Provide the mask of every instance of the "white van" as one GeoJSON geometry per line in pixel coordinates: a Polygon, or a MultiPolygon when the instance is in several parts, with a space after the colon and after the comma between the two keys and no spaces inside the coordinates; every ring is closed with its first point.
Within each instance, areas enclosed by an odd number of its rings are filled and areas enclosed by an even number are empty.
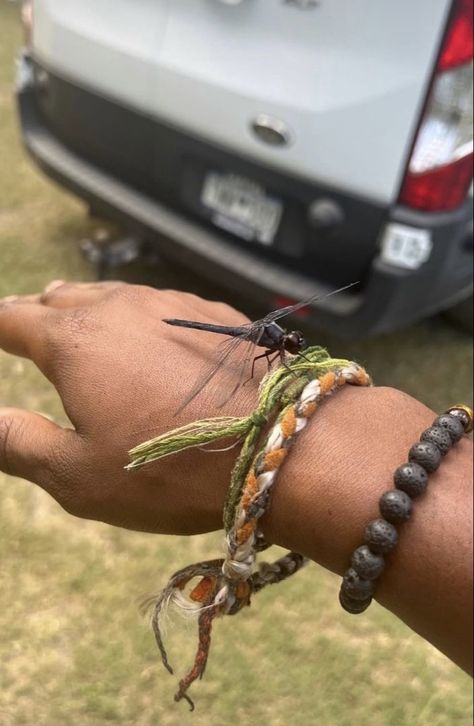
{"type": "Polygon", "coordinates": [[[20,61],[18,93],[22,131],[27,148],[45,171],[104,214],[154,237],[161,253],[270,308],[357,281],[359,285],[316,304],[310,312],[317,324],[345,336],[385,331],[454,305],[472,294],[472,30],[473,0],[135,0],[29,0],[24,4],[25,48],[20,61]]]}

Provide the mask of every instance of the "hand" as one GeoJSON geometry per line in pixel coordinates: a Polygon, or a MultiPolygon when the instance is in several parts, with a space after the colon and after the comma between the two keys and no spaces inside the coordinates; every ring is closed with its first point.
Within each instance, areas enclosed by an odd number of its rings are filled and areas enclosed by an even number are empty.
{"type": "Polygon", "coordinates": [[[56,387],[73,428],[65,429],[37,414],[15,409],[0,409],[0,469],[11,475],[22,477],[42,486],[71,514],[138,530],[154,532],[191,534],[221,528],[223,503],[236,450],[216,454],[193,449],[129,473],[123,469],[128,462],[127,451],[136,444],[187,422],[214,415],[245,415],[255,405],[256,379],[240,390],[227,406],[216,411],[205,389],[179,416],[174,415],[221,339],[216,334],[174,328],[161,322],[163,318],[175,317],[238,325],[248,321],[228,305],[206,301],[190,294],[119,283],[72,284],[52,283],[41,295],[21,296],[0,301],[0,347],[12,354],[30,358],[56,387]]]}

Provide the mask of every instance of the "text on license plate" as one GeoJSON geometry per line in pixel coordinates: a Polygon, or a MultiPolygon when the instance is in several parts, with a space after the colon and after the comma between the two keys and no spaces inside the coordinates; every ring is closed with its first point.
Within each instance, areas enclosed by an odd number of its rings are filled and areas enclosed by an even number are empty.
{"type": "Polygon", "coordinates": [[[256,183],[234,174],[222,174],[215,172],[209,172],[205,178],[202,190],[201,203],[214,212],[212,219],[214,224],[248,240],[255,240],[265,245],[270,245],[273,241],[281,219],[283,209],[283,205],[281,201],[266,194],[265,190],[256,183]]]}

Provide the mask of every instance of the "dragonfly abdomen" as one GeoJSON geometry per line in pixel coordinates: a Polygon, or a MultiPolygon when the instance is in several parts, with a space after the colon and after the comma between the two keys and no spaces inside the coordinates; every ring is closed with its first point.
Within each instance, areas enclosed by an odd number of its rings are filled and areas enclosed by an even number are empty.
{"type": "Polygon", "coordinates": [[[231,327],[233,326],[225,326],[208,323],[176,319],[164,319],[163,322],[173,326],[182,327],[206,331],[226,335],[232,337],[244,337],[248,332],[248,328],[241,326],[231,327]]]}

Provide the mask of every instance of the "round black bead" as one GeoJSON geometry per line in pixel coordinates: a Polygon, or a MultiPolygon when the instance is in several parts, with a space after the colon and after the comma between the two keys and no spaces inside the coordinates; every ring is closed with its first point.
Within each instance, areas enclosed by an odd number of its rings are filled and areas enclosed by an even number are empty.
{"type": "Polygon", "coordinates": [[[412,501],[407,493],[398,489],[394,489],[384,493],[379,500],[379,509],[384,519],[393,524],[404,522],[410,517],[412,509],[412,501]]]}
{"type": "Polygon", "coordinates": [[[361,578],[357,572],[352,567],[346,571],[346,572],[343,578],[341,588],[345,595],[355,600],[365,600],[371,597],[375,591],[375,585],[373,581],[361,578]]]}
{"type": "Polygon", "coordinates": [[[397,468],[394,475],[394,480],[396,488],[406,492],[411,498],[415,498],[424,492],[426,488],[428,480],[428,475],[426,470],[419,464],[415,462],[410,462],[404,464],[397,468]]]}
{"type": "Polygon", "coordinates": [[[423,432],[420,438],[421,441],[428,441],[436,445],[443,456],[447,454],[453,444],[449,432],[445,428],[438,426],[432,426],[423,432]]]}
{"type": "Polygon", "coordinates": [[[367,545],[362,545],[355,550],[352,555],[351,562],[352,568],[363,578],[367,580],[373,580],[379,577],[385,566],[385,561],[383,555],[377,554],[371,551],[367,545]]]}
{"type": "Polygon", "coordinates": [[[467,413],[462,409],[458,408],[454,408],[449,411],[449,415],[453,416],[461,421],[462,424],[465,431],[469,426],[470,422],[470,418],[467,413]]]}
{"type": "Polygon", "coordinates": [[[409,460],[414,461],[422,466],[426,471],[431,472],[435,471],[438,468],[441,461],[441,453],[435,444],[427,441],[420,441],[412,446],[409,452],[409,460]]]}
{"type": "Polygon", "coordinates": [[[339,601],[344,610],[352,614],[359,614],[363,612],[368,608],[371,603],[372,597],[364,600],[357,600],[348,596],[341,588],[339,595],[339,601]]]}
{"type": "Polygon", "coordinates": [[[439,426],[447,430],[450,436],[453,443],[455,443],[461,439],[464,433],[464,427],[459,417],[454,416],[451,414],[442,414],[433,422],[432,426],[439,426]]]}
{"type": "Polygon", "coordinates": [[[370,548],[374,552],[379,554],[389,552],[394,548],[398,541],[398,536],[397,531],[393,525],[383,519],[375,519],[369,523],[365,530],[364,537],[364,541],[370,548]]]}

